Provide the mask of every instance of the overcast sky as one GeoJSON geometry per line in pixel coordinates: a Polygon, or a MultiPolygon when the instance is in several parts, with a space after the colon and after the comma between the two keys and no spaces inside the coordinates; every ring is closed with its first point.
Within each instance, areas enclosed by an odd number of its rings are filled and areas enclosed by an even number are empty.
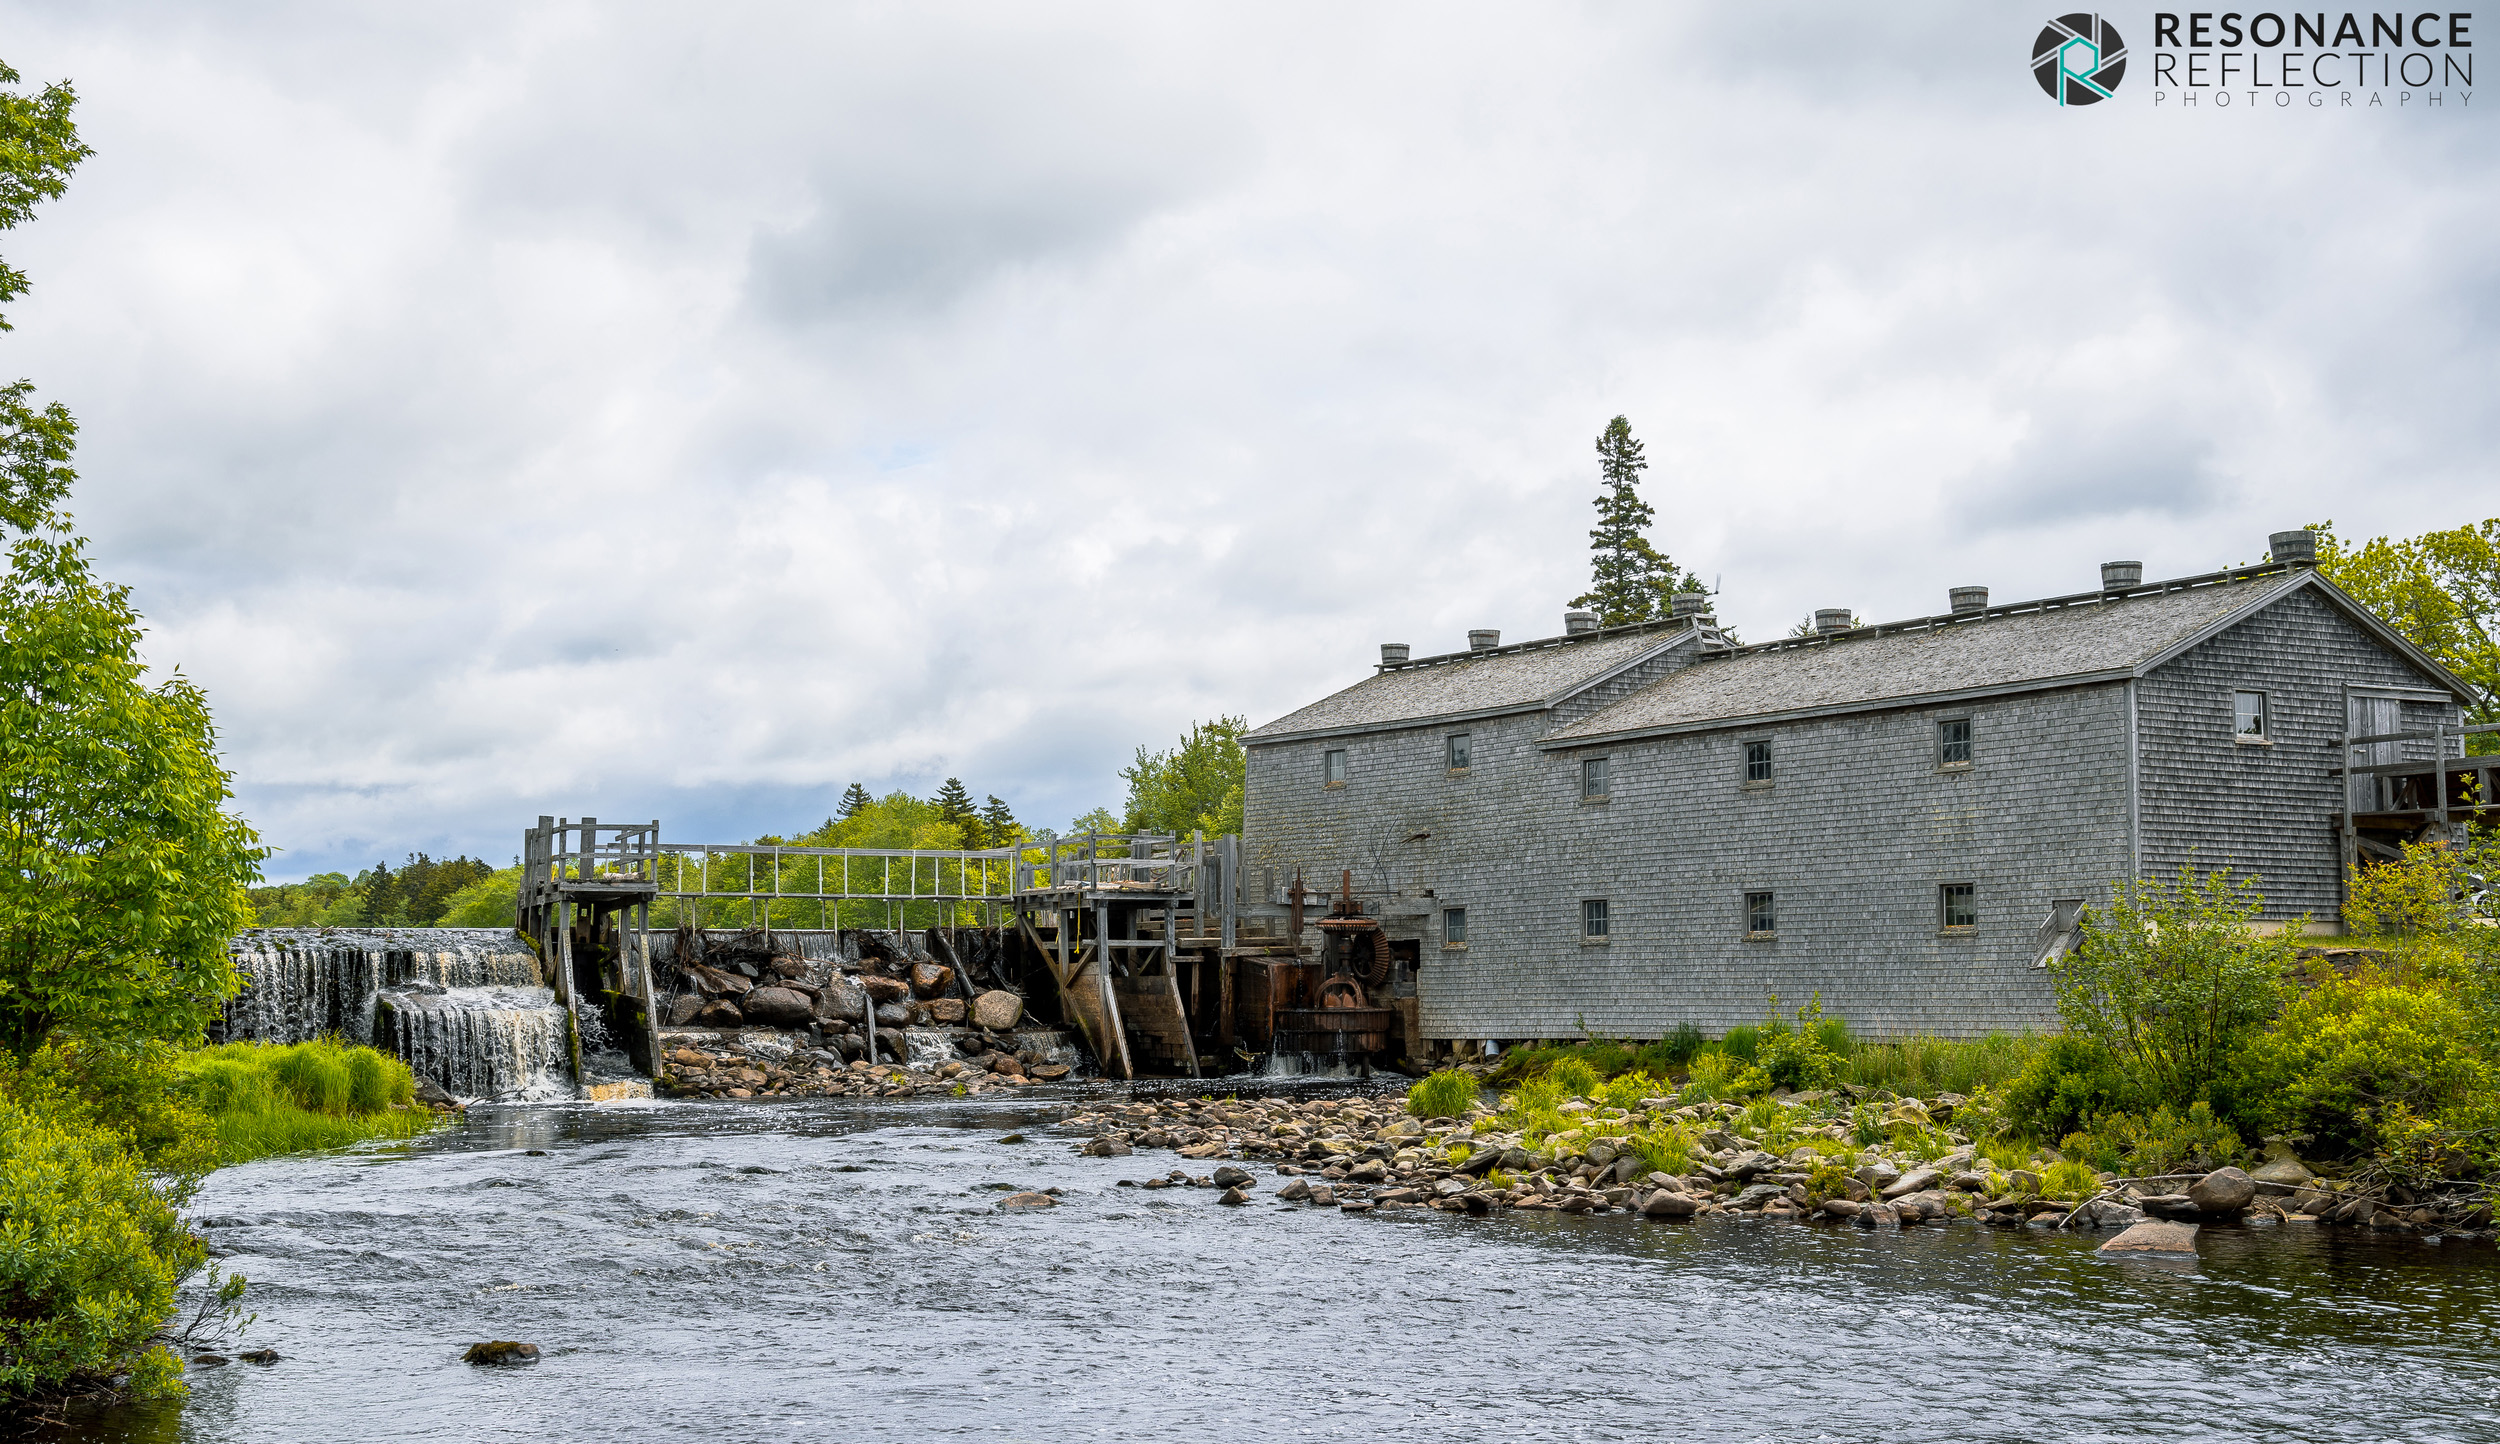
{"type": "MultiPolygon", "coordinates": [[[[2027,73],[2040,13],[1994,4],[1891,7],[1874,26],[1826,6],[1136,5],[235,5],[4,6],[5,59],[33,82],[72,79],[95,159],[0,252],[35,278],[0,360],[82,419],[78,521],[150,619],[149,658],[206,686],[241,800],[287,879],[423,850],[509,860],[537,813],[661,819],[667,836],[724,842],[812,825],[850,781],[926,792],[951,773],[1044,826],[1120,798],[1119,765],[1218,713],[1265,721],[1365,676],[1382,640],[1453,651],[1472,625],[1544,637],[1586,580],[1596,433],[1619,411],[1647,444],[1658,545],[1722,587],[1721,616],[1761,640],[1822,605],[1884,619],[1942,610],[1948,585],[1980,582],[2005,600],[2087,588],[2107,558],[2173,576],[2256,559],[2269,531],[2331,516],[2345,534],[2408,533],[2493,514],[2497,159],[2483,108],[2155,110],[2148,68],[2091,110],[2056,108],[2027,73]]],[[[2142,47],[2150,11],[2107,12],[2142,47]]]]}

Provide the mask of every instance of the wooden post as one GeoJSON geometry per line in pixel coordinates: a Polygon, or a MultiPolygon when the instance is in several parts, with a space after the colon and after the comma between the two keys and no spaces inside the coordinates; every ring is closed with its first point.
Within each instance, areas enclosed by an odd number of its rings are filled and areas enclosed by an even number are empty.
{"type": "MultiPolygon", "coordinates": [[[[1096,948],[1099,960],[1097,970],[1106,1031],[1110,1036],[1110,1044],[1116,1048],[1121,1078],[1133,1081],[1136,1076],[1113,986],[1109,926],[1110,909],[1106,903],[1095,904],[1096,948]]],[[[1112,1061],[1110,1053],[1104,1053],[1102,1061],[1108,1072],[1112,1061]]]]}

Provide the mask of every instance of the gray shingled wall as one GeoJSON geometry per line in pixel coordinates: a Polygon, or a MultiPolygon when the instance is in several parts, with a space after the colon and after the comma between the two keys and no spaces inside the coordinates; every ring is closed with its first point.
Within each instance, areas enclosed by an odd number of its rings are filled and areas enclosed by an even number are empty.
{"type": "MultiPolygon", "coordinates": [[[[2259,873],[2269,919],[2286,921],[2305,913],[2315,922],[2334,923],[2340,906],[2337,843],[2330,815],[2340,811],[2330,739],[2343,734],[2343,687],[2363,684],[2429,689],[2436,685],[2314,592],[2287,597],[2149,673],[2138,685],[2143,865],[2148,874],[2169,878],[2191,862],[2200,871],[2220,866],[2259,873]],[[2244,688],[2265,691],[2270,697],[2273,746],[2235,743],[2233,692],[2244,688]]],[[[2454,704],[2406,707],[2406,725],[2426,725],[2435,715],[2460,724],[2454,704]]]]}

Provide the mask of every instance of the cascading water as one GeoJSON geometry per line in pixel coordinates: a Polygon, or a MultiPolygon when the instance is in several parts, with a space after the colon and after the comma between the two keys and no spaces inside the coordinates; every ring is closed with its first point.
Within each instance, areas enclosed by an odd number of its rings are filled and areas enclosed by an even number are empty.
{"type": "Polygon", "coordinates": [[[418,1072],[456,1096],[540,1098],[569,1095],[566,1014],[542,979],[536,956],[510,931],[486,929],[411,929],[403,930],[258,930],[237,936],[232,951],[245,990],[228,1004],[215,1036],[221,1041],[297,1042],[330,1033],[395,1052],[418,1072]]]}

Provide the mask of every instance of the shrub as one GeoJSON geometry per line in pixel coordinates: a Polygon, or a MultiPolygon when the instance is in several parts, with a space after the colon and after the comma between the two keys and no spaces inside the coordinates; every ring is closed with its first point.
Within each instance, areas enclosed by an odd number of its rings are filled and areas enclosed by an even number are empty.
{"type": "Polygon", "coordinates": [[[1405,1109],[1412,1115],[1425,1118],[1455,1118],[1464,1116],[1477,1100],[1478,1086],[1473,1076],[1461,1070],[1451,1069],[1436,1072],[1417,1082],[1408,1090],[1405,1109]]]}
{"type": "Polygon", "coordinates": [[[1846,1164],[1838,1161],[1821,1163],[1813,1169],[1806,1182],[1810,1202],[1817,1204],[1828,1198],[1847,1196],[1850,1171],[1846,1164]]]}
{"type": "Polygon", "coordinates": [[[1686,1066],[1706,1045],[1706,1038],[1697,1026],[1688,1021],[1680,1024],[1656,1046],[1661,1061],[1671,1068],[1686,1066]]]}
{"type": "Polygon", "coordinates": [[[1887,1135],[1881,1108],[1871,1103],[1860,1103],[1853,1108],[1849,1116],[1849,1129],[1852,1140],[1861,1147],[1871,1147],[1883,1142],[1887,1135]]]}
{"type": "Polygon", "coordinates": [[[2450,989],[2432,985],[2406,986],[2371,978],[2328,978],[2288,1005],[2275,1027],[2252,1042],[2241,1060],[2240,1087],[2250,1113],[2272,1131],[2312,1133],[2328,1151],[2365,1152],[2381,1146],[2379,1120],[2395,1107],[2417,1120],[2435,1123],[2500,1085],[2491,1064],[2477,1053],[2477,1019],[2450,989]]]}
{"type": "Polygon", "coordinates": [[[1546,1071],[1545,1079],[1566,1091],[1567,1096],[1588,1097],[1600,1086],[1600,1074],[1587,1060],[1575,1056],[1562,1059],[1546,1071]]]}
{"type": "Polygon", "coordinates": [[[1672,1093],[1672,1086],[1641,1070],[1622,1074],[1600,1085],[1593,1097],[1610,1106],[1628,1110],[1636,1108],[1642,1100],[1665,1096],[1672,1093]]]}
{"type": "Polygon", "coordinates": [[[2109,1050],[2089,1038],[2069,1034],[2056,1036],[2031,1055],[2029,1063],[2005,1091],[2003,1106],[2006,1119],[2015,1130],[2040,1138],[2057,1138],[2087,1128],[2096,1117],[2124,1109],[2135,1102],[2134,1091],[2109,1050]]]}
{"type": "Polygon", "coordinates": [[[2095,1169],[2082,1162],[2064,1160],[2051,1165],[2043,1172],[2040,1195],[2049,1199],[2078,1201],[2091,1198],[2101,1191],[2095,1169]]]}
{"type": "Polygon", "coordinates": [[[153,1341],[174,1308],[177,1287],[205,1263],[205,1251],[181,1224],[171,1187],[151,1177],[113,1132],[79,1116],[77,1110],[52,1108],[11,1094],[0,1095],[0,1292],[9,1302],[0,1315],[0,1389],[17,1398],[55,1397],[107,1386],[118,1377],[127,1396],[143,1398],[181,1393],[179,1361],[153,1341]]]}
{"type": "Polygon", "coordinates": [[[1730,1057],[1749,1064],[1755,1060],[1760,1040],[1760,1030],[1752,1025],[1740,1025],[1728,1030],[1719,1043],[1719,1049],[1730,1057]]]}
{"type": "Polygon", "coordinates": [[[1687,1102],[1716,1102],[1726,1095],[1736,1072],[1736,1066],[1729,1056],[1723,1052],[1714,1049],[1701,1052],[1691,1060],[1686,1083],[1678,1097],[1687,1102]]]}
{"type": "Polygon", "coordinates": [[[2245,1154],[2238,1134],[2216,1116],[2210,1105],[2200,1099],[2183,1112],[2162,1104],[2146,1115],[2115,1113],[2098,1118],[2090,1129],[2070,1134],[2060,1143],[2060,1152],[2105,1171],[2151,1177],[2181,1171],[2206,1171],[2240,1159],[2245,1154]]]}
{"type": "Polygon", "coordinates": [[[2264,905],[2251,879],[2237,879],[2221,868],[2200,879],[2185,867],[2174,884],[2148,879],[2121,886],[2111,906],[2083,911],[2081,944],[2052,965],[2058,1006],[2070,1032],[2101,1046],[2147,1102],[2181,1107],[2212,1094],[2241,1047],[2280,1007],[2299,949],[2297,928],[2262,937],[2249,931],[2264,905]]]}
{"type": "Polygon", "coordinates": [[[1841,1062],[1840,1056],[1824,1044],[1822,1029],[1823,1017],[1818,993],[1797,1015],[1793,1030],[1775,1010],[1765,1025],[1757,1050],[1757,1063],[1773,1086],[1797,1091],[1828,1088],[1834,1080],[1841,1062]]]}

